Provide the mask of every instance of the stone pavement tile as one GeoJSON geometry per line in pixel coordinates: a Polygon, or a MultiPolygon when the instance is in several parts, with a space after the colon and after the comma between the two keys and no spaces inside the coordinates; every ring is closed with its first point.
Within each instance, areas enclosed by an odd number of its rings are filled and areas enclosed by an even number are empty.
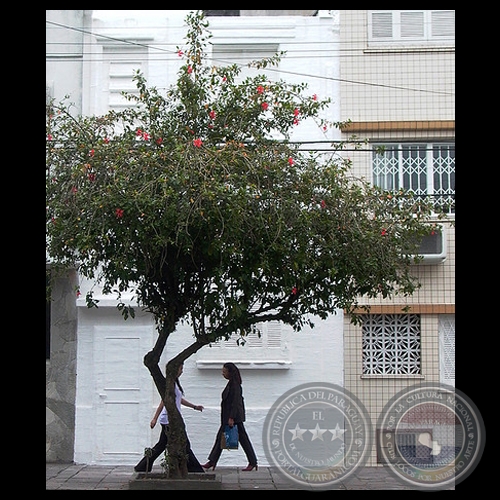
{"type": "MultiPolygon", "coordinates": [[[[46,489],[83,490],[95,489],[104,490],[120,490],[129,489],[129,481],[134,478],[136,474],[131,466],[105,466],[62,464],[46,464],[46,489]]],[[[320,492],[325,490],[313,485],[297,483],[280,471],[269,467],[263,467],[258,470],[241,472],[241,467],[222,467],[215,470],[216,478],[221,481],[221,489],[236,490],[266,490],[311,491],[320,492]]],[[[339,478],[338,482],[329,486],[328,490],[415,490],[416,488],[393,476],[387,468],[381,467],[363,468],[343,479],[339,478]]],[[[456,489],[452,486],[445,489],[456,489]]],[[[159,472],[164,472],[160,467],[159,472]]]]}
{"type": "Polygon", "coordinates": [[[84,483],[80,483],[79,482],[75,483],[64,483],[58,488],[56,489],[61,490],[94,490],[96,485],[89,485],[84,483]]]}
{"type": "Polygon", "coordinates": [[[129,490],[129,486],[128,481],[124,483],[122,482],[110,482],[102,481],[94,488],[92,489],[99,490],[129,490]]]}
{"type": "Polygon", "coordinates": [[[221,480],[223,484],[239,484],[239,477],[236,475],[222,475],[220,476],[216,476],[221,480]]]}
{"type": "Polygon", "coordinates": [[[52,479],[46,480],[46,490],[55,490],[60,488],[61,482],[58,480],[54,479],[50,478],[52,479]]]}

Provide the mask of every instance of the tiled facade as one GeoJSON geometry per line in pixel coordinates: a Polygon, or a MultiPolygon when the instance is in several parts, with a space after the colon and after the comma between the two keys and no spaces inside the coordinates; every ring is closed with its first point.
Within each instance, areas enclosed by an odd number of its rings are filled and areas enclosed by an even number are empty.
{"type": "MultiPolygon", "coordinates": [[[[388,142],[411,143],[454,142],[455,133],[454,82],[454,63],[455,55],[454,40],[436,44],[396,46],[372,46],[369,40],[369,10],[341,10],[340,17],[342,54],[341,59],[341,120],[352,120],[350,126],[345,130],[344,139],[354,133],[361,140],[367,139],[368,143],[361,150],[349,152],[356,173],[372,180],[372,155],[371,144],[388,142]]],[[[455,301],[455,238],[454,213],[444,224],[447,246],[445,261],[428,265],[420,264],[413,268],[422,285],[411,297],[396,297],[391,300],[382,298],[362,300],[362,304],[371,305],[370,314],[407,314],[402,308],[409,305],[408,314],[420,314],[420,374],[397,374],[363,375],[363,338],[362,327],[353,325],[348,314],[344,318],[345,374],[345,387],[357,396],[367,408],[371,418],[375,436],[377,419],[384,406],[394,394],[408,386],[422,382],[449,383],[455,382],[444,376],[443,364],[442,319],[449,320],[454,327],[455,301]]],[[[368,464],[375,465],[379,459],[374,445],[368,464]]]]}

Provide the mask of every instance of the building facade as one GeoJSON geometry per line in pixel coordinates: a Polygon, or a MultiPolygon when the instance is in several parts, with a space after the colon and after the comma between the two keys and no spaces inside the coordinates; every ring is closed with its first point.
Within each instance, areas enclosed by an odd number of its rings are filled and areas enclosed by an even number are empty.
{"type": "MultiPolygon", "coordinates": [[[[432,195],[454,220],[454,31],[450,35],[450,11],[422,11],[407,20],[409,32],[388,32],[387,26],[399,26],[407,11],[208,11],[211,34],[211,56],[215,64],[242,63],[288,51],[278,67],[260,71],[272,78],[307,83],[312,94],[333,99],[326,118],[332,121],[350,120],[349,127],[342,131],[328,130],[326,135],[311,122],[298,129],[294,140],[345,141],[354,135],[367,141],[365,148],[348,151],[356,173],[388,187],[407,187],[404,166],[407,162],[423,182],[409,186],[423,196],[432,195]],[[428,30],[433,21],[442,35],[428,30]],[[421,18],[423,33],[414,32],[421,18]],[[439,174],[431,170],[439,163],[439,174]]],[[[183,413],[195,454],[204,461],[212,446],[219,423],[220,394],[225,384],[220,372],[224,361],[234,361],[242,371],[248,430],[261,464],[267,464],[261,437],[264,421],[272,402],[290,389],[306,382],[329,382],[349,389],[367,406],[374,425],[383,403],[398,390],[420,380],[454,383],[454,225],[441,222],[443,231],[429,239],[424,261],[414,268],[424,285],[413,297],[365,301],[372,307],[362,326],[352,326],[349,315],[339,310],[327,320],[316,320],[316,327],[296,333],[278,323],[261,324],[262,338],[251,337],[243,348],[232,341],[206,346],[186,361],[181,381],[189,401],[205,406],[203,414],[185,409],[183,413]],[[397,332],[388,350],[379,348],[381,339],[391,328],[397,332]]],[[[103,295],[97,287],[72,273],[52,302],[50,355],[47,361],[47,460],[95,464],[136,464],[146,447],[155,443],[160,429],[148,427],[159,398],[142,358],[154,344],[156,334],[152,317],[138,311],[135,319],[124,321],[113,297],[103,295]],[[100,308],[88,309],[83,298],[91,286],[100,308]],[[78,284],[82,296],[77,300],[73,291],[78,284]],[[61,399],[59,378],[66,378],[61,399]],[[57,445],[54,436],[64,436],[57,445]],[[66,337],[63,349],[57,345],[66,337]]],[[[85,114],[100,114],[129,105],[120,92],[134,90],[133,71],[140,69],[150,84],[162,90],[174,81],[181,63],[175,47],[182,46],[186,28],[182,20],[171,17],[168,11],[139,11],[141,16],[126,16],[115,10],[111,16],[94,11],[91,20],[82,14],[77,20],[58,18],[59,25],[81,29],[66,29],[66,34],[79,35],[76,81],[66,83],[85,114]]],[[[182,325],[169,340],[162,359],[163,364],[191,342],[191,331],[182,325]]],[[[48,50],[47,79],[55,88],[65,75],[48,50]]],[[[221,455],[220,464],[245,463],[242,450],[221,455]]],[[[375,443],[368,463],[377,465],[378,455],[375,443]]],[[[133,295],[121,299],[133,305],[133,295]]],[[[78,13],[89,11],[48,11],[78,13]]]]}
{"type": "MultiPolygon", "coordinates": [[[[341,118],[352,122],[343,130],[343,140],[353,136],[367,143],[364,147],[350,153],[355,173],[388,190],[411,189],[417,196],[432,197],[436,213],[446,213],[447,219],[434,221],[443,231],[431,231],[422,249],[424,258],[414,269],[422,285],[412,297],[396,297],[391,299],[361,300],[361,304],[370,305],[370,314],[363,314],[362,326],[354,326],[349,315],[344,318],[345,366],[345,388],[356,394],[368,409],[376,436],[385,430],[376,428],[377,417],[394,394],[411,385],[427,382],[454,386],[455,378],[455,95],[455,11],[395,11],[341,10],[340,14],[341,76],[341,118]]],[[[368,462],[373,465],[380,463],[380,450],[375,445],[368,462]]],[[[417,435],[408,437],[416,441],[417,435]]]]}
{"type": "MultiPolygon", "coordinates": [[[[142,359],[154,344],[156,332],[151,316],[140,313],[125,322],[117,310],[115,298],[102,295],[94,285],[79,278],[81,297],[76,300],[77,327],[75,349],[76,357],[74,459],[76,463],[133,464],[140,459],[146,446],[151,446],[158,438],[159,428],[149,429],[149,422],[160,399],[142,359]],[[89,287],[93,287],[94,298],[99,300],[99,308],[88,309],[83,298],[89,287]]],[[[220,395],[226,383],[221,374],[222,363],[234,361],[242,371],[249,432],[261,465],[267,463],[262,443],[262,430],[267,411],[278,397],[296,385],[317,380],[343,385],[343,311],[339,310],[326,321],[317,320],[315,328],[296,333],[278,323],[261,325],[262,337],[251,336],[243,347],[231,341],[205,347],[185,363],[182,383],[188,400],[205,406],[203,413],[185,411],[184,416],[194,451],[201,461],[205,459],[213,444],[220,420],[220,395]]],[[[333,103],[325,117],[333,121],[339,120],[339,67],[337,58],[323,56],[338,51],[338,19],[326,13],[318,16],[283,15],[230,16],[210,16],[211,56],[214,64],[245,64],[250,61],[274,55],[278,51],[288,52],[277,68],[260,69],[269,79],[308,83],[310,92],[324,98],[330,97],[333,103]]],[[[121,109],[130,104],[122,96],[122,91],[134,91],[133,74],[139,69],[151,84],[162,90],[174,82],[181,64],[176,47],[183,44],[186,27],[182,19],[173,19],[165,11],[164,18],[158,11],[148,16],[143,12],[140,18],[121,17],[119,10],[111,18],[94,11],[91,27],[84,30],[83,80],[81,90],[83,113],[100,115],[111,109],[121,109]]],[[[339,140],[341,131],[323,131],[314,123],[304,122],[295,133],[294,140],[339,140]]],[[[192,341],[192,331],[182,326],[170,337],[161,364],[179,352],[192,341]]],[[[221,456],[221,464],[245,460],[243,450],[221,456]]],[[[243,68],[242,77],[255,70],[243,68]]],[[[133,305],[133,296],[127,298],[133,305]]]]}

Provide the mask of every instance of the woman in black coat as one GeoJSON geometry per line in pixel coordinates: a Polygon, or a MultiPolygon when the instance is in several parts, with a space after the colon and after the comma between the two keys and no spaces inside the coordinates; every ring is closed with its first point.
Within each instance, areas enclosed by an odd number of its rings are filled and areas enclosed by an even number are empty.
{"type": "Polygon", "coordinates": [[[222,452],[221,443],[222,435],[225,425],[233,426],[236,425],[238,430],[238,439],[248,459],[248,465],[242,471],[250,471],[258,468],[257,463],[257,458],[244,426],[245,414],[244,399],[242,393],[242,380],[239,370],[235,364],[228,362],[223,365],[222,374],[228,381],[228,382],[222,393],[221,410],[221,425],[218,431],[213,448],[208,458],[208,462],[201,466],[206,469],[214,469],[222,452]]]}

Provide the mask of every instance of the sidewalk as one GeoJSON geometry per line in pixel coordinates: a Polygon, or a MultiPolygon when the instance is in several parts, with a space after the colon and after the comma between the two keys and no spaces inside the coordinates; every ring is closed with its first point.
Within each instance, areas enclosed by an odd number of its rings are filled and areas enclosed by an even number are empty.
{"type": "MultiPolygon", "coordinates": [[[[132,466],[122,466],[82,465],[63,463],[46,463],[46,490],[129,490],[129,481],[137,476],[132,466]]],[[[216,479],[221,480],[221,490],[316,490],[295,483],[269,467],[259,467],[258,471],[242,472],[240,467],[221,467],[215,469],[216,479]]],[[[358,469],[355,473],[331,486],[329,490],[410,490],[415,488],[403,483],[392,476],[386,467],[365,467],[358,469]]],[[[162,472],[161,467],[155,465],[152,472],[162,472]]]]}

